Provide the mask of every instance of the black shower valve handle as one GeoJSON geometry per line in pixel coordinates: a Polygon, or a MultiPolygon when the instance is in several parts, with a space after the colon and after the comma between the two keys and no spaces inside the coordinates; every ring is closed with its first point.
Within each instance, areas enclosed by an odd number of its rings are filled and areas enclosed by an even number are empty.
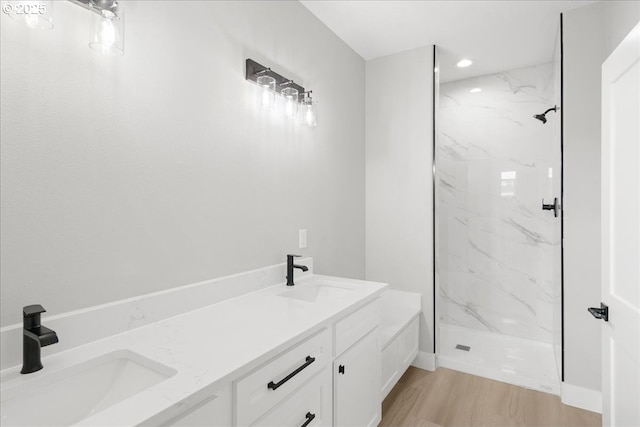
{"type": "Polygon", "coordinates": [[[558,213],[560,209],[560,207],[557,196],[554,200],[553,204],[545,204],[544,201],[544,197],[542,200],[542,210],[553,210],[554,212],[554,217],[558,217],[558,213]]]}

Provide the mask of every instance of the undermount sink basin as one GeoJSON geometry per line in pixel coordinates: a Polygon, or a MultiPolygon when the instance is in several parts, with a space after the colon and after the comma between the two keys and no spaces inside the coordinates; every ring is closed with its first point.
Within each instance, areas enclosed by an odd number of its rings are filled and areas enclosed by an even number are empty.
{"type": "Polygon", "coordinates": [[[2,425],[13,426],[69,426],[141,392],[171,377],[176,371],[154,361],[128,350],[119,350],[87,361],[66,369],[48,374],[27,382],[2,390],[0,404],[2,425]]]}
{"type": "Polygon", "coordinates": [[[309,302],[326,302],[341,298],[351,292],[351,288],[336,285],[324,284],[304,284],[294,286],[294,289],[289,290],[279,294],[279,296],[301,300],[309,302]]]}

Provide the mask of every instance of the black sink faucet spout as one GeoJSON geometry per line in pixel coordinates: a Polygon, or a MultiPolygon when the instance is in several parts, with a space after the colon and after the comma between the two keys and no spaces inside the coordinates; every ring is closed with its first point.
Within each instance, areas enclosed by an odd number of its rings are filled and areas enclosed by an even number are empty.
{"type": "Polygon", "coordinates": [[[302,265],[298,265],[294,264],[294,257],[300,257],[300,255],[296,255],[288,254],[287,257],[287,275],[286,277],[287,281],[286,286],[295,286],[294,279],[294,268],[300,269],[304,272],[308,271],[307,267],[302,265]]]}
{"type": "Polygon", "coordinates": [[[40,370],[44,367],[41,362],[41,347],[47,346],[58,342],[58,338],[56,332],[41,325],[41,313],[47,311],[40,305],[30,305],[23,308],[23,365],[21,370],[21,374],[29,374],[40,370]]]}

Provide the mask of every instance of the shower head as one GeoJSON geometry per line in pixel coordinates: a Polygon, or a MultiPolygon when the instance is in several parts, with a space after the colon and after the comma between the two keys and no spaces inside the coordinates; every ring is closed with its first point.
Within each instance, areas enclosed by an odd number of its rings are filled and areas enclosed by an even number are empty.
{"type": "Polygon", "coordinates": [[[551,111],[557,112],[558,108],[559,107],[555,106],[554,107],[547,109],[544,113],[540,114],[537,114],[533,116],[534,118],[539,120],[544,124],[547,122],[546,115],[548,113],[551,111]]]}

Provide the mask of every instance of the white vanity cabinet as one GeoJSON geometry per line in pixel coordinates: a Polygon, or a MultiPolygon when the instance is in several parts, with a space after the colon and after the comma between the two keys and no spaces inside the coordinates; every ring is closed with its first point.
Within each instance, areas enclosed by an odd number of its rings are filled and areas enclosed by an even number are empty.
{"type": "Polygon", "coordinates": [[[376,300],[335,324],[336,349],[346,349],[338,354],[333,363],[333,377],[334,427],[375,427],[381,420],[381,353],[379,333],[380,315],[380,309],[378,301],[376,300]]]}
{"type": "Polygon", "coordinates": [[[240,376],[214,396],[203,401],[165,425],[180,427],[199,426],[276,427],[374,427],[381,421],[381,379],[380,302],[376,299],[300,341],[291,345],[276,356],[240,376]]]}

